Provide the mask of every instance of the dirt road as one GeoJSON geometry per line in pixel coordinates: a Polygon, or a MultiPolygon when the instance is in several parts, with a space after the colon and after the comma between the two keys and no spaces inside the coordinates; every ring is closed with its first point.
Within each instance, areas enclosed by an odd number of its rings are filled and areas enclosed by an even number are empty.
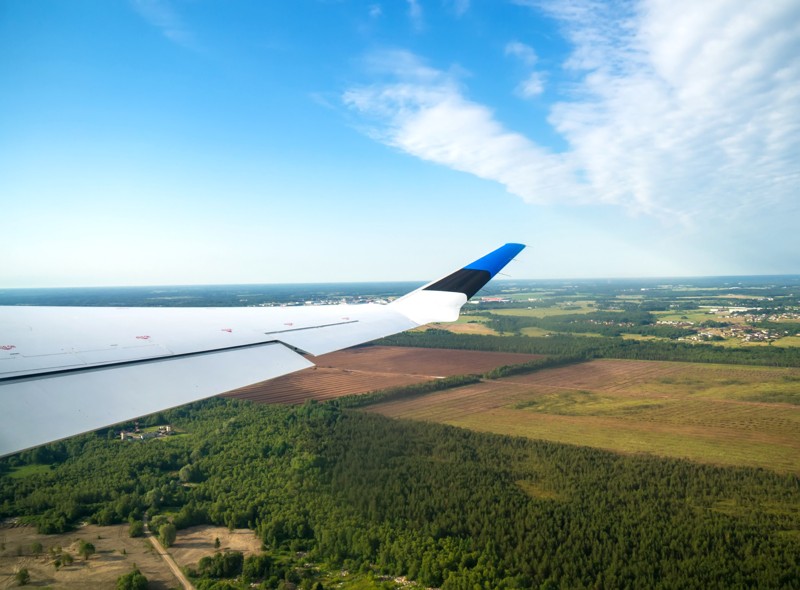
{"type": "Polygon", "coordinates": [[[195,590],[193,586],[180,569],[174,559],[169,555],[156,536],[150,531],[147,519],[147,515],[145,515],[143,520],[144,524],[145,535],[150,541],[155,549],[157,554],[161,556],[170,569],[181,584],[185,590],[195,590]]]}

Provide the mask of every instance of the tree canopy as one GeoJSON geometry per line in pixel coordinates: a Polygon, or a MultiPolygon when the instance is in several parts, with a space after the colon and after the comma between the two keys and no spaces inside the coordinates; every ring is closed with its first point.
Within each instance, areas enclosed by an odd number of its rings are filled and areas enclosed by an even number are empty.
{"type": "Polygon", "coordinates": [[[46,529],[55,521],[66,526],[87,518],[124,522],[150,512],[150,527],[180,527],[200,523],[252,528],[266,546],[266,554],[241,559],[233,552],[210,558],[197,573],[208,580],[231,574],[276,585],[296,570],[278,556],[296,552],[355,572],[364,569],[395,576],[400,575],[443,589],[559,587],[580,588],[615,588],[800,587],[796,566],[800,555],[799,481],[797,475],[782,475],[759,469],[725,468],[646,456],[623,456],[599,450],[474,432],[441,425],[391,419],[330,404],[309,403],[295,408],[260,406],[229,400],[211,400],[164,414],[188,435],[140,444],[127,444],[100,436],[84,436],[51,470],[20,478],[0,477],[0,517],[19,516],[46,529]],[[203,472],[203,482],[183,484],[179,471],[188,464],[203,472]],[[174,524],[159,511],[167,506],[174,524]]]}

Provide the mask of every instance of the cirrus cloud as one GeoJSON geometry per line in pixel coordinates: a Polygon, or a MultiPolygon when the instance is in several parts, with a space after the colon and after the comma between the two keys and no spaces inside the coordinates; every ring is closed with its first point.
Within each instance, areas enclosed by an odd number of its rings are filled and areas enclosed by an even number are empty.
{"type": "Polygon", "coordinates": [[[188,49],[197,49],[195,34],[186,26],[181,17],[168,0],[131,0],[132,6],[146,21],[159,30],[169,40],[188,49]]]}

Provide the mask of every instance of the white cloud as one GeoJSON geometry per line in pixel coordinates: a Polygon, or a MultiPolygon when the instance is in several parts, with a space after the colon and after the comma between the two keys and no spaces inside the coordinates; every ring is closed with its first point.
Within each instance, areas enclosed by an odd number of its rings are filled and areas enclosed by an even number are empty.
{"type": "MultiPolygon", "coordinates": [[[[536,71],[531,71],[523,81],[517,86],[516,91],[519,96],[527,99],[536,97],[543,93],[544,89],[544,76],[542,72],[536,71]]],[[[514,41],[507,44],[505,48],[505,54],[513,56],[519,59],[522,63],[530,68],[537,62],[538,58],[533,48],[525,44],[518,41],[514,41]]]]}
{"type": "Polygon", "coordinates": [[[505,48],[505,54],[517,57],[525,64],[531,66],[536,63],[537,57],[533,48],[525,44],[518,41],[512,41],[507,44],[505,48]]]}
{"type": "Polygon", "coordinates": [[[177,44],[189,49],[196,49],[196,40],[194,34],[183,22],[179,15],[167,0],[131,0],[133,6],[138,13],[153,26],[160,30],[165,37],[177,44]]]}
{"type": "MultiPolygon", "coordinates": [[[[593,4],[562,19],[566,30],[576,47],[569,64],[583,73],[581,92],[574,100],[555,105],[550,121],[569,142],[577,164],[603,199],[647,211],[673,211],[685,217],[738,217],[763,207],[767,200],[793,211],[798,180],[797,154],[800,147],[800,109],[796,108],[800,84],[800,66],[794,57],[800,49],[800,8],[792,1],[774,2],[755,11],[749,2],[682,2],[655,0],[638,5],[635,13],[615,15],[611,25],[596,12],[593,4]]],[[[551,4],[556,13],[583,2],[551,4]]]]}
{"type": "Polygon", "coordinates": [[[409,17],[415,30],[420,31],[423,27],[423,18],[421,5],[419,4],[419,0],[407,0],[409,9],[409,17]]]}
{"type": "Polygon", "coordinates": [[[369,16],[372,18],[377,18],[381,16],[382,14],[382,9],[380,5],[378,4],[374,4],[369,6],[369,16]]]}
{"type": "Polygon", "coordinates": [[[525,80],[518,85],[517,92],[524,98],[533,98],[543,93],[544,87],[543,75],[539,72],[531,72],[525,80]]]}
{"type": "MultiPolygon", "coordinates": [[[[634,213],[651,214],[686,225],[749,219],[778,220],[797,219],[800,178],[800,60],[800,4],[792,0],[776,0],[756,7],[743,0],[650,0],[636,4],[613,4],[575,0],[535,3],[559,20],[574,49],[564,65],[577,83],[562,87],[566,98],[551,108],[549,121],[570,147],[560,154],[500,125],[490,108],[470,100],[456,77],[432,68],[410,53],[396,52],[377,58],[389,80],[348,90],[343,101],[370,121],[372,136],[411,155],[502,183],[508,191],[530,202],[595,202],[619,205],[634,213]]],[[[506,53],[534,63],[536,53],[517,41],[506,46],[506,53]]],[[[517,91],[529,97],[542,91],[541,79],[535,76],[524,81],[517,91]]]]}
{"type": "Polygon", "coordinates": [[[546,202],[555,191],[569,191],[567,198],[580,199],[582,190],[572,179],[573,175],[567,157],[546,151],[521,135],[504,129],[495,119],[491,110],[464,97],[456,79],[450,75],[431,68],[407,52],[396,51],[373,56],[371,63],[374,72],[382,66],[393,68],[394,82],[351,89],[344,94],[344,103],[376,123],[371,132],[376,139],[418,157],[503,184],[512,193],[532,202],[546,202]]]}
{"type": "Polygon", "coordinates": [[[450,6],[454,13],[456,17],[461,17],[469,11],[470,5],[470,0],[447,0],[446,3],[450,6]]]}

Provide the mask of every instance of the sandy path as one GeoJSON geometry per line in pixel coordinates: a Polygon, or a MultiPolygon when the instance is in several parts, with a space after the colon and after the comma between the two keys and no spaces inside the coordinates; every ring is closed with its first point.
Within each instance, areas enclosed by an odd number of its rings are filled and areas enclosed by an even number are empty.
{"type": "Polygon", "coordinates": [[[180,569],[174,560],[165,549],[154,534],[150,530],[147,520],[147,516],[145,513],[144,520],[144,525],[145,535],[151,542],[157,554],[161,556],[170,569],[181,584],[185,590],[195,590],[193,586],[180,569]]]}

